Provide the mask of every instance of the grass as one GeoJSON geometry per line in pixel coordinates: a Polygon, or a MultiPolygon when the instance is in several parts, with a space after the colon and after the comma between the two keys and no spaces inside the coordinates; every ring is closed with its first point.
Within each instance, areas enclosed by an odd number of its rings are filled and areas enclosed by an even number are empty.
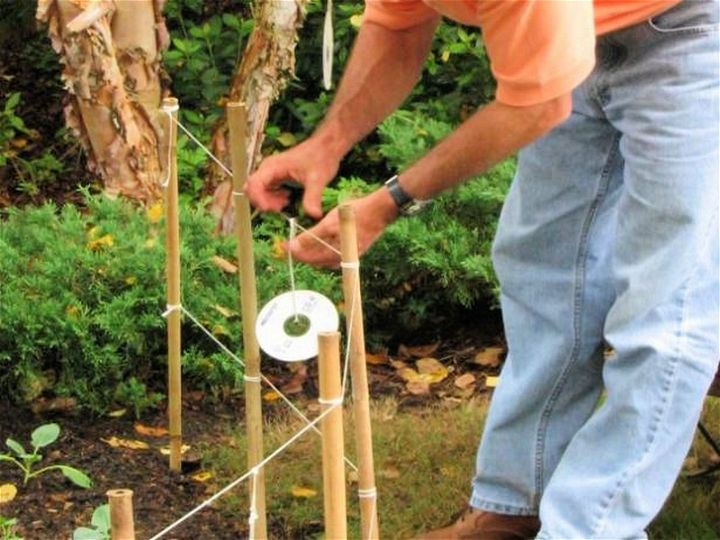
{"type": "MultiPolygon", "coordinates": [[[[464,402],[445,402],[424,407],[399,410],[396,401],[390,399],[374,403],[372,413],[381,536],[387,539],[406,539],[423,530],[446,524],[467,501],[474,464],[474,456],[487,406],[486,399],[479,398],[464,402]]],[[[323,522],[322,482],[319,437],[309,433],[265,469],[270,531],[282,538],[322,538],[323,522]],[[293,495],[293,488],[306,488],[313,491],[297,494],[293,495]]],[[[703,479],[680,478],[662,512],[649,529],[652,540],[708,540],[720,538],[720,473],[703,479]]],[[[213,449],[207,457],[222,483],[245,470],[245,435],[239,431],[233,435],[231,446],[213,449]]],[[[290,415],[276,417],[265,430],[265,443],[268,451],[274,450],[302,425],[290,415]]],[[[247,520],[248,502],[245,489],[240,488],[225,498],[219,509],[230,519],[247,520]]],[[[350,538],[359,538],[359,513],[353,475],[348,468],[348,525],[350,538]]],[[[720,435],[720,400],[710,398],[703,416],[708,429],[720,435]]],[[[698,438],[687,460],[690,468],[710,462],[711,448],[698,438]]],[[[348,458],[354,460],[352,415],[346,411],[346,446],[348,458]]],[[[221,486],[209,486],[209,492],[221,486]]]]}

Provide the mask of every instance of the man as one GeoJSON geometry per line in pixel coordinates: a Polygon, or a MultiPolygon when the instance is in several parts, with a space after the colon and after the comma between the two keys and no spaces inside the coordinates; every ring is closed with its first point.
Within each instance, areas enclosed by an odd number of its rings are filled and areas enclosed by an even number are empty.
{"type": "MultiPolygon", "coordinates": [[[[248,196],[260,210],[280,210],[288,200],[279,183],[290,178],[305,185],[304,206],[311,216],[321,218],[320,195],[349,149],[401,103],[417,79],[441,13],[481,28],[498,86],[495,100],[475,113],[428,154],[383,187],[354,203],[362,252],[414,200],[427,200],[521,149],[517,174],[502,212],[492,257],[503,289],[501,300],[509,353],[490,409],[479,450],[469,513],[457,523],[424,538],[640,538],[669,493],[689,447],[704,397],[718,364],[718,0],[445,0],[368,0],[365,17],[343,79],[327,117],[310,138],[293,149],[265,160],[247,184],[248,196]],[[602,353],[606,343],[615,353],[605,360],[602,353]],[[607,398],[598,406],[601,389],[606,388],[607,398]]],[[[336,266],[336,255],[303,234],[289,246],[296,258],[312,264],[336,266]]],[[[337,244],[338,212],[332,211],[314,227],[313,233],[337,244]]]]}

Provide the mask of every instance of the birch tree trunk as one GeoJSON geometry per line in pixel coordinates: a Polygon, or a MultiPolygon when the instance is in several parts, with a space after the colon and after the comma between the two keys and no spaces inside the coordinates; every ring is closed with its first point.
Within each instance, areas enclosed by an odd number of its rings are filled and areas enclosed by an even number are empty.
{"type": "MultiPolygon", "coordinates": [[[[264,132],[271,103],[276,99],[294,73],[295,63],[295,48],[298,37],[298,30],[302,24],[306,7],[310,0],[255,0],[255,27],[247,43],[242,60],[235,73],[229,94],[230,101],[243,101],[247,108],[247,147],[249,172],[255,168],[261,159],[261,148],[264,138],[264,132]]],[[[227,235],[234,230],[234,218],[231,181],[214,165],[208,181],[217,186],[213,200],[213,211],[219,219],[218,229],[227,235]]],[[[229,162],[229,142],[227,121],[223,118],[215,127],[211,144],[213,152],[225,163],[229,162]]]]}
{"type": "Polygon", "coordinates": [[[100,176],[108,193],[124,195],[148,203],[161,198],[160,183],[163,168],[158,155],[159,125],[157,117],[161,98],[161,77],[160,52],[167,46],[169,39],[162,15],[163,0],[39,0],[36,17],[47,24],[53,48],[60,55],[63,66],[62,77],[69,94],[65,108],[66,123],[80,140],[87,154],[89,168],[100,176]]]}

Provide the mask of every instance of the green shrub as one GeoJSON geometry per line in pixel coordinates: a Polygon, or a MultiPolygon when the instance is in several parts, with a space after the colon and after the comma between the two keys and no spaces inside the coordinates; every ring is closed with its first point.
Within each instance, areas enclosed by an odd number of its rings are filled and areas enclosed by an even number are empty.
{"type": "MultiPolygon", "coordinates": [[[[161,226],[128,202],[87,197],[87,213],[69,205],[59,210],[53,205],[6,211],[6,219],[0,223],[0,276],[0,393],[27,402],[48,391],[60,396],[74,396],[84,406],[100,413],[117,404],[135,407],[138,413],[155,401],[153,392],[165,389],[166,337],[165,322],[161,315],[165,308],[164,238],[161,226]]],[[[213,261],[214,256],[234,260],[234,239],[212,236],[214,221],[204,209],[183,203],[181,214],[182,297],[184,306],[232,350],[240,351],[237,276],[222,271],[213,261]]],[[[185,317],[183,325],[184,369],[187,384],[213,392],[233,391],[241,380],[242,369],[217,349],[204,334],[185,317]]],[[[268,240],[257,244],[258,295],[261,303],[289,288],[286,263],[273,257],[273,241],[284,224],[276,218],[259,225],[259,236],[268,240]]],[[[338,276],[299,266],[296,276],[298,287],[314,288],[339,301],[338,276]]]]}

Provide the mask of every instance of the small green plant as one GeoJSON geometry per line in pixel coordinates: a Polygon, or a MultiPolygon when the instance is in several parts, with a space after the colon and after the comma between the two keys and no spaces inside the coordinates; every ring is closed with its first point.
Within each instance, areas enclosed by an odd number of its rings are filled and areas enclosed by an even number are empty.
{"type": "Polygon", "coordinates": [[[117,388],[115,394],[115,398],[119,405],[132,406],[135,416],[138,420],[145,411],[154,407],[163,399],[164,395],[156,392],[149,392],[145,384],[141,382],[135,377],[131,377],[126,381],[120,383],[117,388]]]}
{"type": "Polygon", "coordinates": [[[23,538],[19,536],[15,533],[15,529],[17,524],[17,519],[13,518],[8,518],[0,514],[0,540],[23,540],[23,538]]]}
{"type": "Polygon", "coordinates": [[[103,504],[94,510],[91,520],[91,527],[80,527],[75,529],[73,533],[73,540],[106,540],[110,539],[110,510],[108,504],[103,504]]]}
{"type": "Polygon", "coordinates": [[[25,486],[30,479],[51,471],[58,470],[73,483],[84,488],[89,488],[92,483],[89,477],[83,472],[75,468],[66,465],[56,464],[33,470],[35,465],[42,460],[43,456],[39,454],[39,450],[55,442],[60,435],[60,427],[57,423],[42,424],[31,433],[32,452],[28,453],[19,442],[11,438],[6,439],[6,445],[12,453],[0,453],[0,460],[14,464],[24,473],[23,483],[25,486]]]}

